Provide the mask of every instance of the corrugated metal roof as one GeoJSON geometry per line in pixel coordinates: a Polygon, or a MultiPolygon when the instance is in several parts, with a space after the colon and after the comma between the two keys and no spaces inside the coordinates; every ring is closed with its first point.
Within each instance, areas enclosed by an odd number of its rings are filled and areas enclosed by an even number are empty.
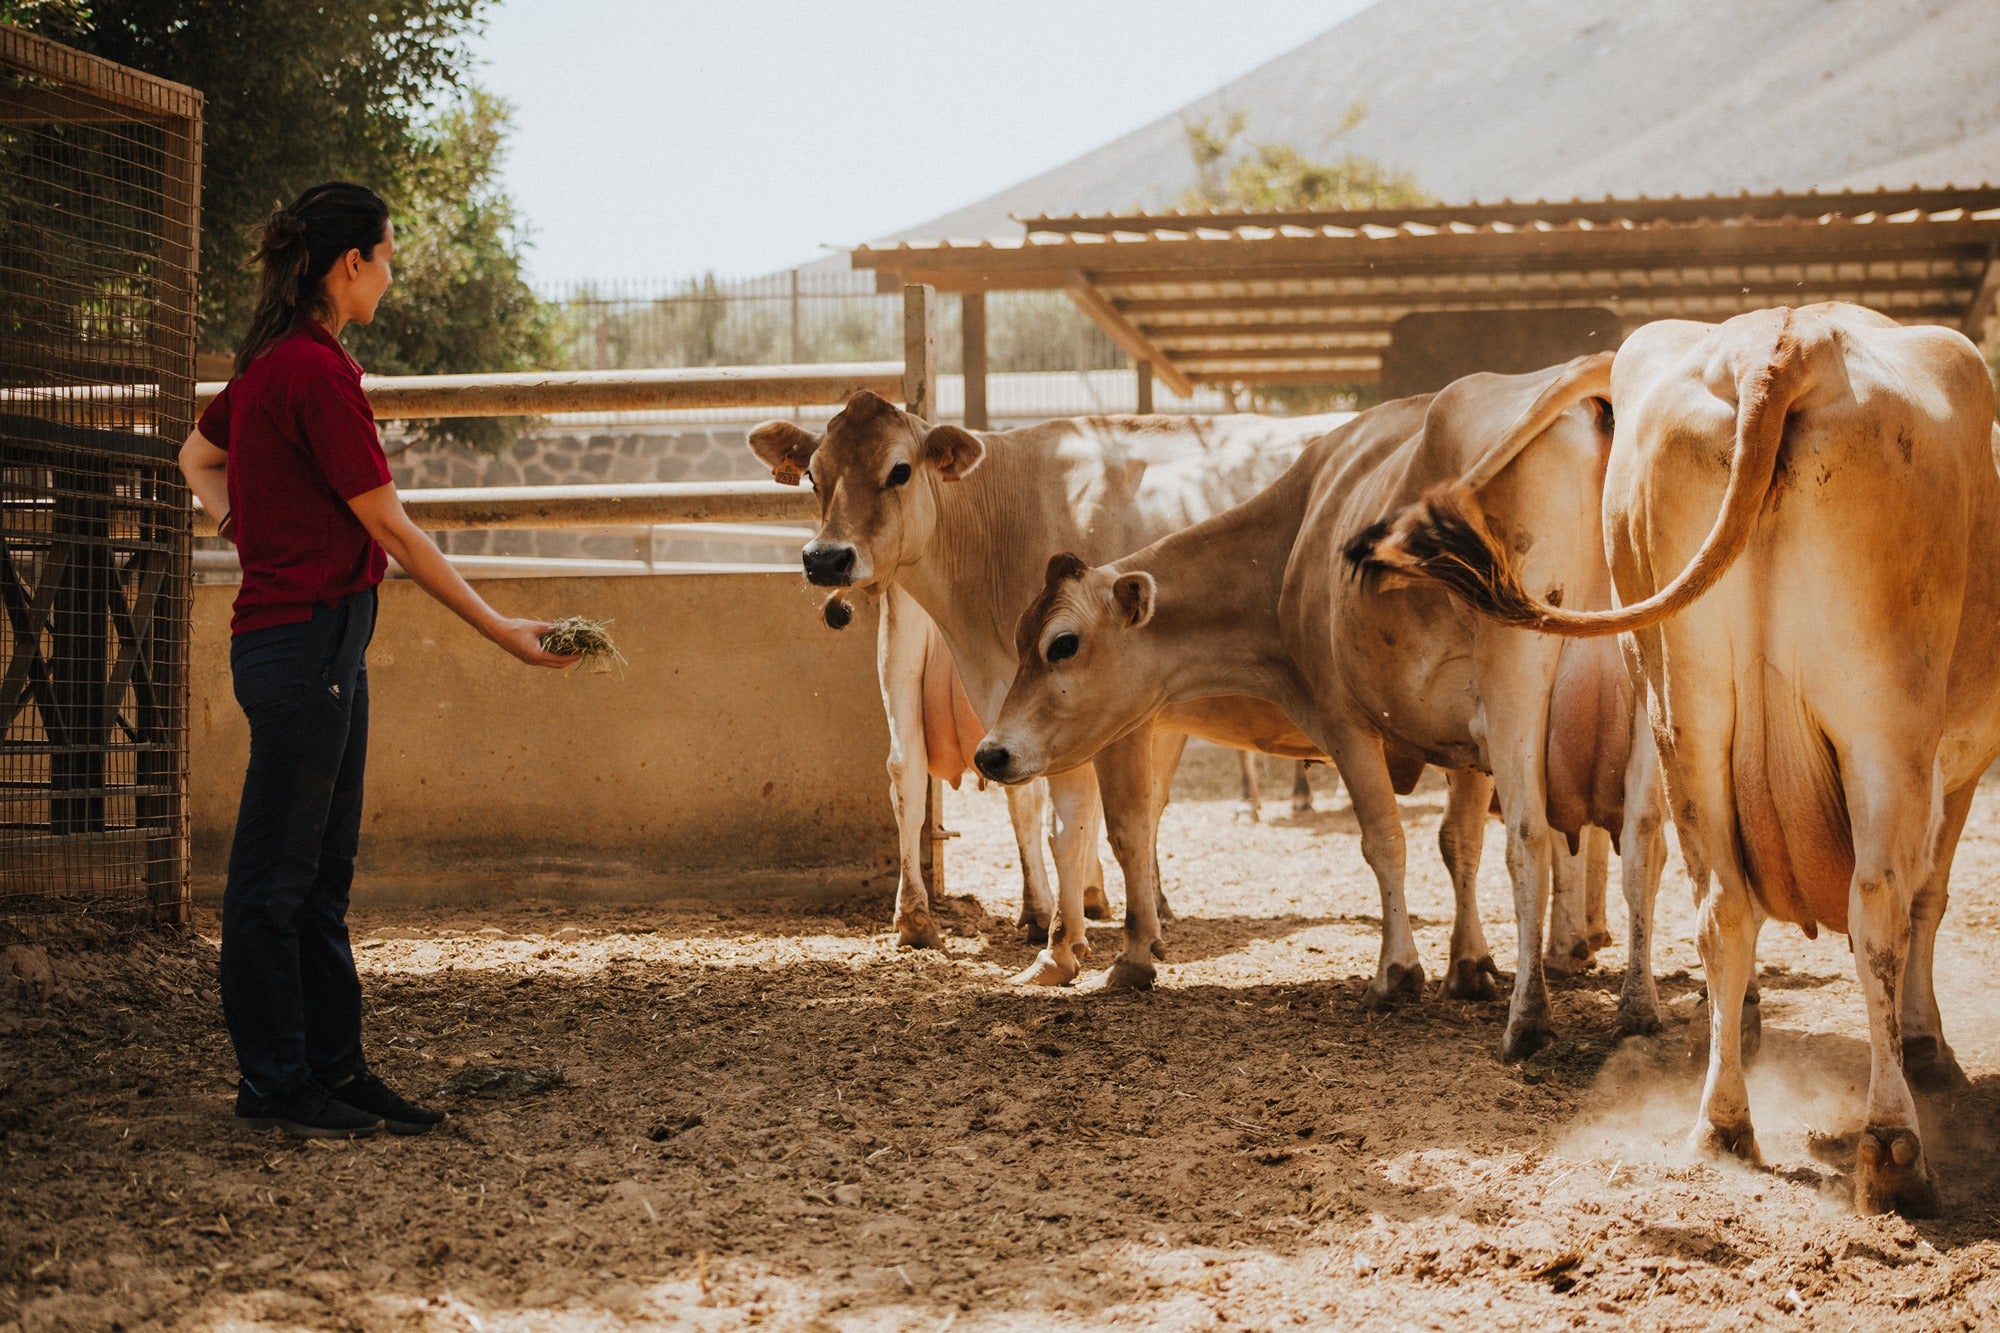
{"type": "Polygon", "coordinates": [[[2000,186],[1963,189],[1521,203],[1369,211],[1119,215],[1025,219],[1025,235],[1011,240],[919,241],[856,249],[853,264],[876,269],[883,285],[922,280],[949,292],[1062,287],[1134,357],[1165,365],[1187,381],[1371,373],[1397,319],[1417,312],[1517,310],[1586,306],[1611,310],[1626,328],[1663,316],[1715,320],[1769,305],[1847,299],[1910,322],[1948,322],[1975,332],[1992,312],[2000,270],[2000,186]]]}

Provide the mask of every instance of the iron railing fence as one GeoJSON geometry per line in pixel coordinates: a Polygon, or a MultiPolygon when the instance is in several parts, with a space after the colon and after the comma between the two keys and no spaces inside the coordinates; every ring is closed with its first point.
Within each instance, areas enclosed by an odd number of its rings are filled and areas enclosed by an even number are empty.
{"type": "MultiPolygon", "coordinates": [[[[835,363],[895,358],[902,346],[901,295],[876,293],[873,274],[803,267],[753,278],[721,280],[712,275],[675,281],[574,283],[547,288],[542,296],[558,307],[561,339],[570,365],[577,369],[630,369],[714,365],[835,363]]],[[[1061,292],[1000,292],[988,296],[989,373],[1109,370],[1128,366],[1126,355],[1061,292]]],[[[960,302],[949,297],[938,302],[937,334],[940,372],[961,372],[960,302]]]]}
{"type": "Polygon", "coordinates": [[[189,501],[173,455],[192,424],[201,96],[0,24],[0,610],[0,917],[184,918],[187,898],[186,680],[189,622],[189,501]]]}

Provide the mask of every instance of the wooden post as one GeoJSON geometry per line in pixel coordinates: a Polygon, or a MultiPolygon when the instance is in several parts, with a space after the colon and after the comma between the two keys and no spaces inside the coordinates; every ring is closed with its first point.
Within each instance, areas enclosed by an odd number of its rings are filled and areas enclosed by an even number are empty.
{"type": "Polygon", "coordinates": [[[1134,362],[1137,392],[1136,403],[1136,413],[1143,415],[1151,415],[1154,411],[1154,379],[1152,363],[1148,360],[1141,359],[1134,362]]]}
{"type": "Polygon", "coordinates": [[[936,409],[937,362],[935,327],[935,289],[927,285],[909,285],[904,287],[904,353],[903,394],[905,410],[927,421],[933,420],[936,409]]]}
{"type": "MultiPolygon", "coordinates": [[[[908,285],[904,287],[904,355],[903,394],[906,411],[929,422],[935,418],[937,399],[937,365],[935,325],[935,289],[928,285],[908,285]]],[[[947,835],[942,826],[942,785],[935,777],[926,783],[926,804],[920,848],[924,876],[933,902],[941,898],[945,890],[942,842],[947,835]]]]}
{"type": "MultiPolygon", "coordinates": [[[[172,526],[165,588],[157,594],[168,606],[155,608],[150,617],[150,707],[142,707],[142,730],[153,744],[141,748],[135,772],[141,786],[170,795],[144,797],[136,814],[146,840],[145,884],[155,921],[183,925],[191,919],[188,764],[191,544],[192,506],[179,513],[172,526]]],[[[161,386],[152,426],[169,439],[176,439],[194,423],[203,128],[198,109],[196,115],[167,121],[163,135],[160,274],[153,339],[161,386]]],[[[133,622],[145,587],[142,579],[135,581],[133,622]]],[[[179,492],[178,477],[165,483],[179,492]]]]}
{"type": "Polygon", "coordinates": [[[987,331],[985,293],[968,291],[962,297],[963,371],[964,393],[964,424],[968,430],[986,430],[989,425],[987,387],[987,331]]]}
{"type": "MultiPolygon", "coordinates": [[[[801,318],[801,291],[799,270],[795,267],[789,273],[790,362],[795,365],[803,364],[805,360],[803,348],[801,318]]],[[[795,405],[792,410],[793,419],[802,419],[803,405],[795,405]]]]}

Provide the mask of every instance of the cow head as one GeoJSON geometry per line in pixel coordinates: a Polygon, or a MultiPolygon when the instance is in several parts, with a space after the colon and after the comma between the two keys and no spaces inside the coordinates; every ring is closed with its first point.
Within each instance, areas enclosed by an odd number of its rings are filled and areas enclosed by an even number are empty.
{"type": "Polygon", "coordinates": [[[1166,700],[1166,654],[1145,631],[1153,616],[1157,586],[1149,573],[1088,567],[1077,556],[1062,553],[1049,560],[1043,589],[1016,624],[1018,669],[998,719],[974,754],[974,764],[987,779],[1012,784],[1074,767],[1149,718],[1166,700]]]}
{"type": "Polygon", "coordinates": [[[922,557],[936,528],[939,488],[968,476],[984,457],[984,446],[976,435],[954,426],[932,426],[866,390],[854,394],[818,437],[787,421],[767,422],[751,431],[748,445],[779,482],[793,485],[809,477],[820,506],[819,530],[802,551],[803,570],[811,583],[826,587],[882,585],[922,557]]]}

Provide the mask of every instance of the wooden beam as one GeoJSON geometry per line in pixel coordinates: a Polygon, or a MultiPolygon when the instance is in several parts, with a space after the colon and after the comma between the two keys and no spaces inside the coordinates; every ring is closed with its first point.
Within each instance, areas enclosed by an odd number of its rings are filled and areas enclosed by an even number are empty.
{"type": "Polygon", "coordinates": [[[1318,371],[1310,368],[1255,371],[1190,371],[1191,376],[1197,384],[1242,385],[1332,384],[1374,382],[1380,378],[1379,363],[1364,368],[1318,371]]]}
{"type": "Polygon", "coordinates": [[[2000,301],[2000,247],[1996,247],[1995,257],[1989,259],[1983,274],[1967,307],[1961,329],[1971,340],[1983,346],[1987,326],[1995,311],[1996,301],[2000,301]]]}
{"type": "Polygon", "coordinates": [[[1192,395],[1192,384],[1161,350],[1094,288],[1086,275],[1080,272],[1074,275],[1067,288],[1072,300],[1134,360],[1151,362],[1156,375],[1183,399],[1192,395]]]}
{"type": "Polygon", "coordinates": [[[1136,412],[1141,415],[1150,415],[1154,413],[1154,374],[1153,363],[1149,360],[1141,359],[1134,362],[1137,395],[1136,400],[1136,412]]]}
{"type": "Polygon", "coordinates": [[[1182,352],[1223,345],[1317,347],[1328,350],[1355,348],[1379,348],[1388,344],[1392,331],[1386,326],[1348,328],[1337,325],[1280,323],[1276,324],[1153,327],[1147,330],[1156,344],[1178,355],[1182,352]]]}
{"type": "Polygon", "coordinates": [[[964,394],[964,422],[967,429],[976,431],[988,429],[987,330],[985,293],[975,293],[961,295],[962,363],[964,394]]]}
{"type": "Polygon", "coordinates": [[[1947,293],[1971,288],[1977,282],[1977,272],[1955,278],[1863,277],[1776,282],[1744,281],[1590,283],[1584,286],[1414,287],[1406,283],[1371,284],[1367,289],[1258,295],[1121,296],[1113,285],[1106,295],[1121,312],[1159,330],[1155,316],[1236,312],[1365,310],[1414,307],[1437,308],[1446,303],[1474,303],[1487,308],[1498,302],[1530,302],[1540,305],[1592,305],[1601,303],[1735,297],[1757,302],[1796,301],[1841,295],[1879,296],[1932,291],[1947,293]]]}
{"type": "Polygon", "coordinates": [[[1851,216],[1865,212],[1898,213],[1914,208],[1933,213],[1962,207],[1974,211],[2000,207],[2000,187],[1988,185],[1970,188],[1863,191],[1657,199],[1644,198],[1451,205],[1359,210],[1252,210],[1206,214],[1143,214],[1016,217],[1028,231],[1066,234],[1128,232],[1250,226],[1400,225],[1409,222],[1439,225],[1501,221],[1518,224],[1586,220],[1596,223],[1756,219],[1811,218],[1832,214],[1851,216]]]}
{"type": "Polygon", "coordinates": [[[930,286],[918,284],[904,287],[904,360],[902,372],[902,397],[907,411],[927,421],[934,421],[937,401],[937,374],[935,292],[930,286]]]}
{"type": "Polygon", "coordinates": [[[929,275],[954,286],[980,278],[994,285],[1023,286],[1025,274],[1044,274],[1065,264],[1108,286],[1133,281],[1135,272],[1163,273],[1167,281],[1190,280],[1189,274],[1229,275],[1230,280],[1255,280],[1255,269],[1319,267],[1324,277],[1369,277],[1391,272],[1453,272],[1481,262],[1495,268],[1531,266],[1569,269],[1694,266],[1723,262],[1781,264],[1833,257],[1844,261],[1983,260],[1988,246],[2000,240],[2000,220],[1966,219],[1947,222],[1762,224],[1580,231],[1567,229],[1401,235],[1376,240],[1364,236],[1112,241],[969,247],[935,246],[853,251],[853,266],[929,275]]]}

